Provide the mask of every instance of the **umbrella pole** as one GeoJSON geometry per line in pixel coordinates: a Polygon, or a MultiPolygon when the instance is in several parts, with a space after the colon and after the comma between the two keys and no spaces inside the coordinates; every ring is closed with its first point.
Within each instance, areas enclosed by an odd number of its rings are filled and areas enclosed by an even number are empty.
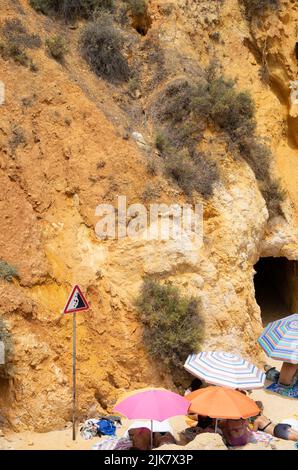
{"type": "Polygon", "coordinates": [[[151,451],[153,448],[153,420],[151,420],[151,451]]]}
{"type": "Polygon", "coordinates": [[[215,429],[215,433],[217,433],[218,425],[218,418],[216,418],[215,429]]]}

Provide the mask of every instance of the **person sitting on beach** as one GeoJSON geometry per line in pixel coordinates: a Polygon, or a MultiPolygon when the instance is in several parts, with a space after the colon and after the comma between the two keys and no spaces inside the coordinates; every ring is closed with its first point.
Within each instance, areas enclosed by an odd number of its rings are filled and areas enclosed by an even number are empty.
{"type": "Polygon", "coordinates": [[[291,425],[284,423],[280,423],[276,424],[272,422],[269,418],[263,415],[263,403],[257,400],[256,403],[261,410],[259,415],[254,419],[253,426],[253,432],[260,431],[265,432],[277,438],[281,439],[294,441],[298,441],[298,432],[293,429],[291,425]]]}
{"type": "Polygon", "coordinates": [[[144,427],[138,427],[140,428],[135,428],[129,429],[128,433],[129,437],[132,442],[132,450],[150,450],[151,448],[151,432],[148,428],[144,427]]]}
{"type": "MultiPolygon", "coordinates": [[[[203,384],[202,380],[198,379],[200,378],[196,378],[194,379],[193,379],[189,386],[185,391],[184,396],[186,396],[191,393],[201,388],[202,388],[203,384]]],[[[192,427],[196,426],[197,418],[197,414],[193,413],[188,413],[186,421],[188,426],[191,427],[192,427]]]]}
{"type": "Polygon", "coordinates": [[[298,364],[292,364],[287,362],[283,362],[280,373],[279,377],[278,384],[284,387],[290,387],[295,384],[296,381],[298,377],[298,364]]]}
{"type": "Polygon", "coordinates": [[[234,420],[228,419],[223,422],[221,426],[222,432],[223,430],[223,435],[226,441],[229,446],[243,446],[249,443],[252,439],[252,434],[248,427],[247,421],[243,419],[234,420]]]}
{"type": "Polygon", "coordinates": [[[198,390],[198,389],[202,388],[203,384],[202,380],[198,379],[200,378],[195,378],[195,380],[194,378],[186,391],[185,390],[184,396],[186,396],[194,391],[198,390]]]}
{"type": "MultiPolygon", "coordinates": [[[[198,415],[198,420],[197,425],[196,427],[198,431],[197,434],[204,433],[214,433],[215,431],[215,420],[207,416],[202,416],[198,415]]],[[[218,431],[220,431],[219,428],[218,431]]]]}

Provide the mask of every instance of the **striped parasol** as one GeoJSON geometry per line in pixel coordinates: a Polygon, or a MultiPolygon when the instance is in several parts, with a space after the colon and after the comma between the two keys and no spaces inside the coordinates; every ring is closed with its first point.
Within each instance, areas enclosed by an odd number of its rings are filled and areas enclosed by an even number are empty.
{"type": "Polygon", "coordinates": [[[237,388],[245,390],[260,388],[264,387],[265,374],[254,365],[237,355],[220,351],[216,352],[202,352],[197,354],[193,354],[188,357],[183,367],[193,375],[202,378],[207,382],[211,384],[225,386],[229,388],[237,388]]]}
{"type": "Polygon", "coordinates": [[[298,314],[294,314],[282,319],[269,323],[259,338],[258,341],[261,346],[268,356],[274,359],[291,363],[298,364],[298,314]]]}

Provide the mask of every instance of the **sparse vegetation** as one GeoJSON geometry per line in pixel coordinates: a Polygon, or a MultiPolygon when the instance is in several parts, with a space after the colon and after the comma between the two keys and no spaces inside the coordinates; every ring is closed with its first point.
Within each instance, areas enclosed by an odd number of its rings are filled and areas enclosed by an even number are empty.
{"type": "Polygon", "coordinates": [[[27,54],[26,53],[21,47],[14,43],[8,43],[0,42],[0,55],[4,60],[13,59],[16,64],[21,65],[27,67],[30,65],[31,61],[27,54]]]}
{"type": "Polygon", "coordinates": [[[193,352],[199,350],[200,342],[203,336],[204,330],[203,322],[199,315],[198,302],[196,299],[184,296],[180,292],[178,288],[170,284],[161,284],[156,281],[149,279],[145,279],[139,296],[137,300],[137,306],[140,319],[144,326],[143,338],[149,352],[154,358],[174,371],[182,367],[188,355],[193,352]]]}
{"type": "Polygon", "coordinates": [[[155,113],[160,125],[155,140],[155,144],[165,160],[165,169],[166,175],[174,179],[186,195],[190,196],[195,190],[208,198],[212,195],[215,182],[219,180],[219,175],[216,163],[211,160],[207,155],[197,152],[196,147],[202,136],[203,129],[204,131],[206,116],[198,114],[194,99],[196,90],[195,86],[186,80],[176,80],[168,86],[159,100],[155,113]]]}
{"type": "Polygon", "coordinates": [[[9,19],[5,21],[1,31],[3,35],[9,44],[13,44],[19,48],[23,48],[36,49],[40,47],[42,43],[40,37],[37,35],[28,33],[26,28],[18,18],[12,18],[14,19],[9,19]]]}
{"type": "Polygon", "coordinates": [[[1,33],[3,38],[0,42],[0,55],[4,60],[13,59],[16,64],[31,68],[30,70],[34,71],[35,65],[26,52],[26,47],[31,49],[40,47],[41,43],[39,36],[29,34],[24,26],[18,18],[15,18],[10,20],[6,20],[1,29],[1,33]]]}
{"type": "Polygon", "coordinates": [[[12,282],[12,280],[14,277],[18,277],[18,274],[16,268],[8,264],[6,261],[0,260],[0,279],[3,279],[9,282],[12,282]]]}
{"type": "Polygon", "coordinates": [[[103,9],[112,10],[114,5],[114,0],[30,0],[30,4],[36,11],[45,15],[54,15],[58,17],[62,18],[66,21],[72,21],[78,18],[83,18],[88,19],[96,12],[103,9]]]}
{"type": "Polygon", "coordinates": [[[155,145],[157,149],[161,152],[165,152],[168,147],[169,147],[169,141],[167,135],[163,132],[159,130],[158,130],[155,137],[155,145]]]}
{"type": "Polygon", "coordinates": [[[160,195],[160,190],[159,186],[153,185],[152,183],[148,183],[145,188],[143,192],[142,197],[143,201],[152,201],[157,199],[160,195]]]}
{"type": "Polygon", "coordinates": [[[123,43],[123,39],[121,34],[114,24],[113,20],[109,14],[103,14],[98,17],[96,21],[88,24],[84,29],[81,35],[80,42],[80,47],[82,55],[96,74],[101,77],[112,82],[128,81],[130,75],[128,63],[124,57],[121,50],[123,43]]]}
{"type": "Polygon", "coordinates": [[[12,134],[9,140],[9,144],[13,152],[14,152],[19,145],[27,143],[26,142],[26,137],[24,131],[21,127],[15,126],[14,126],[12,130],[12,134]]]}
{"type": "Polygon", "coordinates": [[[245,12],[248,18],[251,18],[255,15],[269,8],[275,9],[278,8],[279,4],[279,0],[242,0],[245,10],[245,12]]]}
{"type": "Polygon", "coordinates": [[[214,184],[219,178],[218,169],[216,163],[206,157],[206,155],[202,153],[200,154],[196,152],[191,155],[191,157],[187,151],[183,151],[179,153],[172,152],[166,156],[165,165],[166,174],[176,181],[179,186],[187,196],[191,196],[194,191],[196,191],[201,194],[206,198],[210,197],[213,193],[214,184]]]}
{"type": "Polygon", "coordinates": [[[68,52],[68,48],[65,40],[63,36],[59,35],[56,35],[51,38],[48,38],[45,43],[47,52],[49,53],[49,55],[59,62],[63,62],[65,56],[68,52]]]}
{"type": "Polygon", "coordinates": [[[153,156],[150,156],[147,161],[147,170],[148,174],[152,176],[156,176],[158,174],[160,166],[157,158],[153,156]]]}
{"type": "Polygon", "coordinates": [[[284,192],[276,181],[272,180],[270,168],[272,157],[271,151],[256,134],[255,111],[254,103],[249,93],[237,91],[234,82],[218,75],[216,71],[216,64],[212,63],[206,72],[197,81],[183,80],[177,80],[168,85],[159,99],[154,111],[156,119],[161,125],[156,140],[156,146],[164,157],[166,173],[173,178],[188,196],[195,190],[207,197],[212,195],[214,183],[218,180],[219,174],[215,163],[205,155],[196,151],[196,146],[200,141],[206,128],[214,128],[226,138],[227,143],[234,154],[240,155],[244,158],[254,171],[262,192],[266,200],[270,215],[274,215],[273,210],[277,213],[281,213],[280,203],[284,200],[284,192]]]}
{"type": "Polygon", "coordinates": [[[129,7],[133,16],[140,16],[146,14],[148,6],[148,1],[146,0],[126,0],[129,7]]]}

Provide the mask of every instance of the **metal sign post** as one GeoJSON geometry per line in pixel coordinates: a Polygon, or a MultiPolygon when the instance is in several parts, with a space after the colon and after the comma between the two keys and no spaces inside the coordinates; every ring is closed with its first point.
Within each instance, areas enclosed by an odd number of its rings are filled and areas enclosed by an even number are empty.
{"type": "Polygon", "coordinates": [[[76,438],[76,312],[74,312],[73,315],[73,428],[72,439],[75,440],[76,438]]]}
{"type": "Polygon", "coordinates": [[[76,380],[76,367],[77,345],[77,340],[76,317],[76,312],[86,310],[90,308],[79,286],[75,285],[70,295],[64,310],[64,314],[71,313],[73,314],[73,340],[72,363],[73,386],[72,395],[72,420],[73,424],[72,429],[72,439],[75,440],[76,438],[76,403],[77,399],[76,380]]]}

